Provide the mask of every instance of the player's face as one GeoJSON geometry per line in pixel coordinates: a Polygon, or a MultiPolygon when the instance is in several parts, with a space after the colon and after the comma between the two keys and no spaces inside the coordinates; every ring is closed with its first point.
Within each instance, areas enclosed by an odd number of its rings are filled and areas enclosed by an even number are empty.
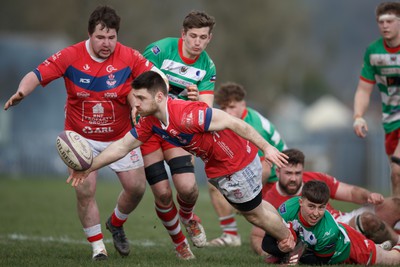
{"type": "Polygon", "coordinates": [[[206,48],[211,39],[212,35],[209,31],[209,27],[205,27],[201,28],[195,28],[189,29],[186,33],[182,30],[183,48],[183,55],[188,58],[193,59],[194,59],[200,55],[206,48]]]}
{"type": "Polygon", "coordinates": [[[92,35],[89,36],[90,41],[91,51],[94,55],[95,56],[102,59],[106,59],[114,52],[117,41],[117,33],[115,29],[112,29],[105,27],[102,30],[102,26],[101,24],[97,24],[95,28],[95,30],[92,35]]]}
{"type": "Polygon", "coordinates": [[[378,26],[381,34],[384,39],[388,41],[391,41],[397,38],[400,38],[400,19],[396,16],[393,14],[384,14],[378,18],[378,26]]]}
{"type": "Polygon", "coordinates": [[[300,198],[300,212],[302,217],[309,225],[313,226],[317,224],[322,218],[324,215],[326,208],[326,204],[320,204],[314,203],[304,198],[300,198]]]}
{"type": "Polygon", "coordinates": [[[246,107],[246,104],[244,100],[240,101],[232,101],[227,105],[221,105],[220,108],[224,111],[233,116],[239,118],[241,118],[246,107]]]}
{"type": "Polygon", "coordinates": [[[140,89],[138,90],[133,90],[134,101],[135,107],[136,108],[138,113],[143,117],[151,115],[154,115],[158,110],[157,102],[156,101],[156,97],[154,97],[145,89],[140,89]]]}
{"type": "Polygon", "coordinates": [[[300,189],[302,185],[303,165],[300,164],[294,165],[289,164],[284,167],[276,169],[276,174],[279,179],[278,182],[279,187],[282,191],[288,195],[294,195],[299,192],[300,189]]]}

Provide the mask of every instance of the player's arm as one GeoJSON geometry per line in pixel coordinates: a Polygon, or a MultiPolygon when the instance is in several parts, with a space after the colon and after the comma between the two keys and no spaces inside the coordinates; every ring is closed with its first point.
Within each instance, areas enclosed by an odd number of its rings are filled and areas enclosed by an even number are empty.
{"type": "Polygon", "coordinates": [[[381,204],[384,200],[384,198],[381,194],[377,193],[370,192],[370,191],[361,187],[356,186],[347,184],[342,182],[340,182],[334,198],[334,199],[344,201],[350,202],[358,204],[364,204],[369,203],[377,205],[377,204],[381,204]]]}
{"type": "Polygon", "coordinates": [[[214,95],[212,94],[202,94],[200,95],[199,96],[199,101],[204,102],[210,107],[213,107],[214,99],[214,95]]]}
{"type": "Polygon", "coordinates": [[[265,158],[270,163],[274,163],[279,167],[283,167],[287,162],[287,156],[270,144],[251,126],[247,123],[240,119],[230,115],[222,110],[213,108],[212,111],[212,117],[208,131],[216,131],[226,129],[230,129],[240,136],[248,140],[254,144],[260,149],[264,152],[265,158]]]}
{"type": "Polygon", "coordinates": [[[35,88],[39,85],[40,85],[40,82],[36,75],[32,70],[31,72],[27,73],[22,79],[15,94],[12,95],[9,100],[8,99],[4,106],[4,110],[6,110],[10,107],[16,105],[32,92],[33,92],[35,88]]]}
{"type": "Polygon", "coordinates": [[[68,183],[72,181],[72,186],[76,186],[83,182],[86,177],[93,171],[97,170],[114,162],[126,156],[129,152],[138,147],[143,143],[137,139],[129,131],[124,137],[116,141],[109,145],[106,149],[93,159],[93,163],[89,169],[85,171],[77,171],[73,170],[70,176],[68,177],[67,182],[68,183]]]}
{"type": "Polygon", "coordinates": [[[365,138],[368,131],[368,125],[363,117],[369,105],[370,97],[374,87],[374,84],[365,81],[360,79],[357,87],[354,99],[354,122],[353,126],[355,134],[360,137],[365,138]]]}

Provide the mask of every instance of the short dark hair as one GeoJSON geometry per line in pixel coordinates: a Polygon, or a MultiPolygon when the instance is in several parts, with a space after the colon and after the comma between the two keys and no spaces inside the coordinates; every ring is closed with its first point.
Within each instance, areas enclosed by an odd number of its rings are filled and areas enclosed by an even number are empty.
{"type": "Polygon", "coordinates": [[[228,82],[221,84],[221,86],[214,92],[215,99],[215,103],[220,106],[226,106],[233,101],[235,101],[239,102],[245,99],[246,95],[246,92],[243,86],[239,84],[232,82],[228,82]]]}
{"type": "Polygon", "coordinates": [[[101,24],[102,28],[100,29],[103,29],[107,27],[109,29],[115,29],[117,33],[118,33],[120,26],[120,22],[121,20],[114,9],[108,6],[98,6],[92,13],[89,18],[88,25],[88,32],[91,36],[94,33],[95,29],[98,24],[101,24]]]}
{"type": "Polygon", "coordinates": [[[200,11],[192,11],[184,18],[183,25],[184,32],[186,32],[190,29],[194,28],[198,28],[209,27],[209,33],[211,33],[216,23],[214,17],[210,16],[204,12],[200,11]]]}
{"type": "Polygon", "coordinates": [[[132,84],[132,88],[135,90],[144,89],[148,90],[150,94],[154,96],[157,92],[162,92],[165,96],[166,94],[167,96],[168,92],[167,86],[164,80],[159,73],[152,71],[146,71],[133,80],[132,84]]]}
{"type": "Polygon", "coordinates": [[[288,163],[288,165],[295,165],[300,164],[303,166],[304,166],[305,160],[305,156],[303,152],[297,149],[293,148],[289,149],[287,149],[282,151],[282,153],[286,154],[289,158],[287,159],[288,163]]]}
{"type": "Polygon", "coordinates": [[[376,18],[378,19],[380,15],[391,13],[399,17],[400,17],[400,3],[398,2],[383,2],[377,6],[375,14],[376,14],[376,18]]]}
{"type": "Polygon", "coordinates": [[[327,204],[330,198],[330,192],[329,187],[325,184],[327,183],[320,181],[316,180],[312,180],[305,183],[304,184],[302,190],[302,198],[305,198],[314,203],[321,204],[327,204]]]}

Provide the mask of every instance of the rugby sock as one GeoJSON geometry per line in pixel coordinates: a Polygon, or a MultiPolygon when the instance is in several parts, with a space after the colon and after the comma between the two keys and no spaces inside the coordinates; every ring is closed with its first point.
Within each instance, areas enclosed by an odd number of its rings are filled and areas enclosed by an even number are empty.
{"type": "Polygon", "coordinates": [[[194,215],[193,211],[194,209],[195,203],[191,204],[184,201],[177,195],[177,200],[179,204],[180,208],[179,211],[179,215],[183,223],[185,224],[189,223],[187,222],[192,219],[194,215]]]}
{"type": "Polygon", "coordinates": [[[223,232],[224,233],[232,235],[238,235],[238,232],[237,223],[234,216],[236,215],[232,214],[228,215],[230,216],[220,217],[219,218],[220,226],[223,232]]]}
{"type": "Polygon", "coordinates": [[[168,232],[175,246],[177,246],[186,240],[186,238],[181,229],[179,219],[178,212],[174,203],[167,207],[164,207],[160,206],[156,203],[155,202],[155,207],[157,215],[168,232]]]}
{"type": "Polygon", "coordinates": [[[91,227],[83,229],[87,238],[87,239],[92,245],[93,247],[93,243],[97,241],[101,241],[103,239],[103,235],[101,231],[101,226],[102,225],[98,224],[91,227]]]}
{"type": "Polygon", "coordinates": [[[111,216],[111,224],[116,227],[120,227],[124,224],[128,217],[128,214],[124,214],[119,211],[117,207],[115,207],[114,211],[111,216]]]}

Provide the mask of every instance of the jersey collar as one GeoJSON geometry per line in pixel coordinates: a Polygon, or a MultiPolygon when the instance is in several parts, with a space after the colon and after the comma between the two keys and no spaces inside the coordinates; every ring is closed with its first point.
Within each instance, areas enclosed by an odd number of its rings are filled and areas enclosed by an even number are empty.
{"type": "Polygon", "coordinates": [[[398,53],[400,50],[400,45],[396,47],[389,47],[386,42],[387,41],[383,40],[384,46],[386,51],[390,53],[398,53]]]}
{"type": "Polygon", "coordinates": [[[245,108],[241,116],[242,121],[245,117],[246,117],[248,113],[248,109],[246,108],[245,108]]]}

